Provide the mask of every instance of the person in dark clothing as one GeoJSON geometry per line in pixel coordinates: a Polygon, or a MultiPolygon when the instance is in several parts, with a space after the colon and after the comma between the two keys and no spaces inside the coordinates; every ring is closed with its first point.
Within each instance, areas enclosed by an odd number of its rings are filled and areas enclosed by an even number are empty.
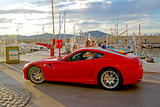
{"type": "Polygon", "coordinates": [[[103,49],[106,49],[107,48],[106,43],[106,41],[104,41],[104,44],[102,46],[103,49]]]}

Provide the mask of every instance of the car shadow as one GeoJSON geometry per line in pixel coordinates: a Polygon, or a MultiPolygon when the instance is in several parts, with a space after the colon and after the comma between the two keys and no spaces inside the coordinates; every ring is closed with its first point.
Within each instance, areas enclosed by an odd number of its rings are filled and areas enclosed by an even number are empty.
{"type": "Polygon", "coordinates": [[[140,84],[136,84],[128,85],[123,86],[117,89],[111,90],[105,89],[99,86],[100,85],[85,84],[75,83],[61,82],[54,82],[49,81],[45,82],[41,84],[36,85],[34,86],[38,88],[43,87],[56,87],[54,86],[58,87],[73,88],[77,89],[75,88],[92,89],[101,90],[116,91],[131,91],[136,90],[140,88],[140,84]]]}

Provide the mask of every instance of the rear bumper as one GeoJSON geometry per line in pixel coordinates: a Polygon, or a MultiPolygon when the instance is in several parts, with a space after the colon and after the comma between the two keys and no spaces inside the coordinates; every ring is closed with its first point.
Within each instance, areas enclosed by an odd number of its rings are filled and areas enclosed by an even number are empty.
{"type": "Polygon", "coordinates": [[[127,68],[129,69],[125,72],[127,72],[123,79],[123,85],[133,84],[137,83],[142,80],[143,76],[143,68],[139,66],[140,67],[129,68],[131,69],[127,68]]]}
{"type": "Polygon", "coordinates": [[[140,68],[138,72],[137,70],[137,75],[138,73],[137,77],[138,81],[141,81],[143,77],[143,68],[140,68]]]}

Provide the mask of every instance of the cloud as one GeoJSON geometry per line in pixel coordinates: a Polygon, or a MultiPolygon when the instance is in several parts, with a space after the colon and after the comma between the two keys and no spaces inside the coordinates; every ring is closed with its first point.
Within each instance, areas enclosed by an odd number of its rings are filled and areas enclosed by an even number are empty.
{"type": "Polygon", "coordinates": [[[10,27],[0,27],[0,29],[6,30],[7,29],[12,28],[10,27]]]}
{"type": "Polygon", "coordinates": [[[43,13],[48,13],[48,11],[43,11],[35,10],[21,9],[14,9],[10,10],[0,10],[0,14],[4,14],[2,15],[7,14],[22,14],[27,13],[25,14],[30,13],[28,14],[35,13],[40,13],[38,14],[43,13]]]}
{"type": "MultiPolygon", "coordinates": [[[[103,27],[105,27],[105,24],[112,24],[113,27],[117,22],[117,16],[119,20],[119,24],[123,24],[124,25],[126,23],[130,24],[130,26],[134,26],[133,29],[134,31],[135,29],[135,27],[140,23],[147,23],[144,21],[148,21],[151,22],[155,21],[155,17],[150,18],[152,17],[149,16],[153,13],[153,16],[155,16],[154,12],[159,10],[160,8],[156,3],[159,3],[159,1],[157,0],[152,1],[155,3],[146,2],[146,0],[139,0],[141,1],[135,0],[131,0],[133,1],[123,1],[113,2],[110,4],[105,4],[104,2],[100,2],[102,1],[88,3],[88,7],[86,8],[79,9],[75,10],[75,9],[68,10],[69,18],[71,18],[73,17],[78,19],[85,20],[87,21],[93,19],[91,20],[101,21],[103,24],[104,22],[103,27]],[[144,20],[147,19],[149,20],[144,20]],[[132,23],[133,22],[135,23],[132,23]]],[[[157,24],[156,28],[160,27],[160,23],[158,21],[157,24]]],[[[152,24],[154,23],[149,23],[152,24]]],[[[87,28],[87,23],[86,26],[87,28]]],[[[95,26],[96,28],[96,23],[95,26]]],[[[90,26],[89,24],[88,26],[90,26]]],[[[149,33],[149,30],[148,31],[149,33]]]]}
{"type": "Polygon", "coordinates": [[[11,23],[12,21],[12,19],[2,18],[0,18],[0,22],[1,24],[4,23],[11,23]]]}
{"type": "MultiPolygon", "coordinates": [[[[66,10],[67,12],[67,26],[66,30],[68,34],[73,32],[73,26],[76,25],[77,31],[82,30],[99,30],[106,31],[106,29],[111,29],[108,27],[114,27],[114,26],[117,22],[117,18],[118,18],[120,26],[120,31],[125,29],[125,24],[128,23],[130,27],[130,30],[136,31],[139,23],[143,23],[144,29],[148,29],[143,31],[148,32],[149,32],[148,28],[150,27],[148,26],[154,26],[156,27],[152,27],[157,30],[160,25],[159,16],[158,16],[160,9],[159,5],[160,1],[158,0],[104,0],[54,0],[55,14],[55,28],[57,33],[58,31],[58,21],[59,15],[57,14],[61,11],[62,12],[66,10]],[[105,28],[107,24],[108,28],[105,28]]],[[[47,26],[47,30],[50,34],[52,32],[51,23],[52,25],[51,4],[51,0],[31,0],[27,1],[23,0],[25,2],[20,2],[13,5],[12,4],[8,5],[5,9],[0,9],[0,23],[11,23],[14,25],[14,23],[23,23],[24,27],[22,31],[27,32],[28,30],[25,31],[25,28],[29,28],[33,27],[31,31],[37,32],[41,29],[42,25],[46,25],[47,26]],[[3,18],[2,16],[3,13],[3,18]]],[[[7,24],[5,25],[7,28],[7,24]]]]}

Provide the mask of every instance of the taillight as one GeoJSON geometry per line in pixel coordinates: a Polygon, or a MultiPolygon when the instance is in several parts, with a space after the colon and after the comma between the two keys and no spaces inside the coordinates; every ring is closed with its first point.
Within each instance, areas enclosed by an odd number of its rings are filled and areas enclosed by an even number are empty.
{"type": "Polygon", "coordinates": [[[138,58],[135,59],[137,65],[138,64],[141,68],[142,66],[142,61],[138,58]]]}
{"type": "Polygon", "coordinates": [[[139,58],[140,63],[140,67],[142,67],[142,62],[139,58]]]}

